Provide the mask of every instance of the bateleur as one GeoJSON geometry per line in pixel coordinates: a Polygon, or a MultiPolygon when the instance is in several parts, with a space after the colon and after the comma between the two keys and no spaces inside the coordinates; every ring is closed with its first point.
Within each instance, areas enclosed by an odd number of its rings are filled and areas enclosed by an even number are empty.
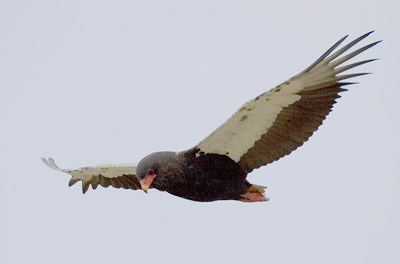
{"type": "Polygon", "coordinates": [[[202,141],[188,150],[179,152],[156,152],[145,157],[137,164],[106,164],[75,169],[60,169],[51,158],[42,160],[49,167],[72,175],[69,186],[81,180],[84,194],[91,185],[94,190],[98,186],[131,189],[141,189],[147,192],[148,188],[154,188],[177,196],[196,201],[235,200],[249,202],[266,201],[265,187],[249,183],[246,179],[247,175],[255,169],[273,162],[290,153],[303,144],[323,122],[341,92],[346,90],[342,87],[353,83],[343,81],[366,73],[342,74],[343,72],[374,60],[365,60],[345,65],[342,64],[380,42],[375,42],[342,56],[348,50],[373,32],[369,32],[336,51],[337,47],[345,40],[347,36],[341,39],[305,70],[274,88],[258,96],[244,104],[228,120],[202,141]]]}

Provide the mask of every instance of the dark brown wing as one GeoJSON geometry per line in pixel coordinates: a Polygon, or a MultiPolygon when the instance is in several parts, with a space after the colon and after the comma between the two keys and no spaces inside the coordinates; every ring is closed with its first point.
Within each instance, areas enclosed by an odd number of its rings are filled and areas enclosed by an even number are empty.
{"type": "Polygon", "coordinates": [[[196,146],[204,153],[214,153],[228,156],[235,161],[247,172],[272,162],[290,153],[305,142],[318,128],[326,117],[338,97],[338,93],[344,91],[343,86],[351,83],[341,82],[341,80],[366,74],[364,73],[337,75],[340,73],[373,60],[362,61],[345,66],[337,67],[355,56],[377,44],[376,42],[363,47],[347,55],[337,59],[341,55],[370,34],[371,32],[356,39],[331,55],[334,50],[344,41],[347,36],[341,39],[308,68],[284,83],[246,103],[229,119],[210,135],[196,146]]]}
{"type": "Polygon", "coordinates": [[[90,185],[95,190],[99,184],[104,187],[112,186],[116,188],[133,189],[133,190],[140,189],[140,185],[136,177],[136,164],[102,164],[95,166],[89,167],[85,167],[74,169],[61,169],[57,166],[52,158],[46,159],[42,158],[42,161],[48,166],[53,169],[70,174],[72,177],[69,182],[69,186],[71,186],[77,182],[82,180],[82,190],[85,194],[90,185]]]}

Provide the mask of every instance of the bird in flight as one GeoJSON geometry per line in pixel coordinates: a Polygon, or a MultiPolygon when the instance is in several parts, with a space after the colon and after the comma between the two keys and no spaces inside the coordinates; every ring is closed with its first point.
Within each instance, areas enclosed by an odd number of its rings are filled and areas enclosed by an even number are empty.
{"type": "Polygon", "coordinates": [[[43,162],[51,168],[72,175],[69,186],[81,180],[84,194],[91,185],[94,190],[100,185],[104,187],[112,186],[116,188],[147,190],[153,188],[184,198],[197,201],[236,200],[247,202],[267,201],[265,194],[265,187],[249,183],[246,179],[247,175],[255,169],[273,162],[290,153],[303,144],[318,128],[331,110],[340,92],[347,91],[342,87],[353,83],[342,81],[368,73],[359,73],[341,74],[351,69],[376,59],[365,60],[345,65],[344,63],[380,42],[378,41],[362,47],[346,55],[341,55],[372,33],[372,31],[354,40],[336,51],[338,47],[348,36],[343,37],[305,70],[274,88],[258,96],[244,104],[228,120],[202,141],[188,150],[180,152],[155,152],[145,157],[137,164],[102,164],[95,166],[72,169],[60,169],[52,158],[46,159],[42,158],[43,162]]]}

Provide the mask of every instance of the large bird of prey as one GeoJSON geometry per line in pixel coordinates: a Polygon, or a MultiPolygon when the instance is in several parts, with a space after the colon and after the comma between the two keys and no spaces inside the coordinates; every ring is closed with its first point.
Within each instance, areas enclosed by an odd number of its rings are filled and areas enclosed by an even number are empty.
{"type": "Polygon", "coordinates": [[[247,102],[224,123],[205,139],[189,150],[178,152],[156,152],[145,157],[137,164],[106,164],[75,169],[60,169],[51,158],[42,160],[45,164],[54,169],[72,175],[69,186],[81,180],[84,194],[91,185],[94,190],[99,185],[106,187],[111,186],[118,188],[147,190],[153,188],[181,197],[197,201],[236,200],[248,202],[266,201],[265,187],[249,183],[246,179],[247,175],[255,169],[273,162],[290,153],[303,144],[318,128],[331,110],[340,92],[345,91],[342,87],[353,83],[342,81],[367,73],[340,74],[350,69],[374,60],[365,60],[342,66],[345,62],[377,44],[379,41],[360,48],[346,55],[341,55],[372,33],[369,32],[335,51],[347,36],[341,39],[305,70],[279,85],[247,102]]]}

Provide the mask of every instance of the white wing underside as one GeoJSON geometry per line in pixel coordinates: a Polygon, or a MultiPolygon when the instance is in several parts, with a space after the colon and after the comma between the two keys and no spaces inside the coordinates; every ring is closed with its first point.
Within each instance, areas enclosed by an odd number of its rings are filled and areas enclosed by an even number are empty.
{"type": "Polygon", "coordinates": [[[95,190],[99,184],[104,187],[112,186],[116,188],[133,189],[139,189],[140,185],[136,178],[136,163],[106,164],[101,164],[94,166],[77,168],[75,169],[62,169],[58,167],[52,158],[46,159],[42,158],[42,160],[46,165],[55,170],[69,174],[72,176],[69,182],[69,186],[71,186],[77,182],[82,180],[82,190],[85,194],[90,185],[95,190]]]}
{"type": "Polygon", "coordinates": [[[365,74],[367,73],[352,74],[337,76],[340,73],[357,66],[373,60],[364,61],[337,68],[337,66],[345,62],[367,49],[378,43],[376,42],[366,46],[336,60],[334,60],[364,38],[368,36],[371,32],[358,38],[331,55],[329,54],[338,46],[342,43],[347,36],[340,40],[314,63],[304,71],[278,86],[246,103],[229,119],[211,134],[196,146],[204,153],[213,153],[228,156],[237,163],[245,153],[265,134],[274,123],[282,109],[292,104],[301,99],[300,92],[317,89],[337,83],[341,80],[365,74]]]}
{"type": "Polygon", "coordinates": [[[133,163],[108,164],[107,163],[103,164],[99,164],[94,166],[77,168],[75,169],[62,169],[57,166],[55,162],[52,158],[46,159],[42,158],[42,160],[46,165],[55,170],[67,173],[71,175],[73,180],[90,181],[93,176],[103,175],[101,176],[108,178],[113,178],[118,177],[124,175],[136,175],[136,168],[137,164],[133,163]]]}

